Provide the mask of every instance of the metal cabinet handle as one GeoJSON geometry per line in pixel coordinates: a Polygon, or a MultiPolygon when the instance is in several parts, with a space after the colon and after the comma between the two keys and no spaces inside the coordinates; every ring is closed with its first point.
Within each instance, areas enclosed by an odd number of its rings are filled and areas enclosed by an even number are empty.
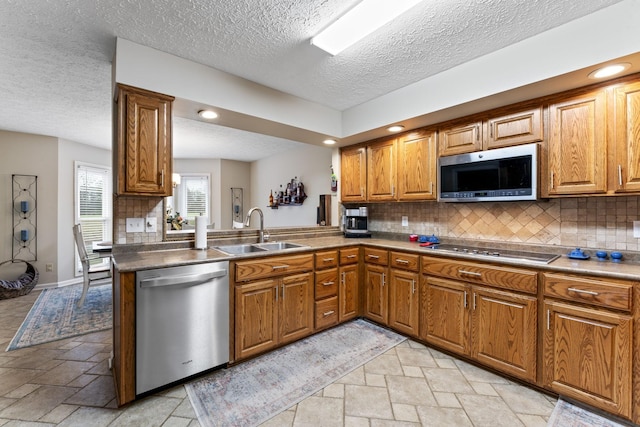
{"type": "Polygon", "coordinates": [[[548,308],[547,313],[547,330],[551,329],[550,328],[550,311],[548,308]]]}
{"type": "Polygon", "coordinates": [[[479,132],[479,127],[480,126],[476,125],[476,141],[479,141],[479,136],[480,130],[479,132]]]}
{"type": "Polygon", "coordinates": [[[622,177],[622,168],[620,164],[618,166],[618,170],[619,186],[621,187],[623,186],[622,177]]]}
{"type": "Polygon", "coordinates": [[[277,266],[272,266],[272,270],[286,269],[289,268],[289,265],[275,265],[277,266]]]}
{"type": "Polygon", "coordinates": [[[277,285],[275,288],[275,293],[276,297],[275,298],[277,304],[279,297],[279,290],[277,285]]]}
{"type": "Polygon", "coordinates": [[[467,275],[477,277],[482,277],[482,274],[477,272],[472,272],[460,269],[459,268],[458,273],[462,275],[467,275]]]}
{"type": "Polygon", "coordinates": [[[566,290],[571,291],[578,293],[581,293],[595,296],[599,295],[599,293],[594,291],[586,290],[579,289],[570,287],[566,290]]]}
{"type": "Polygon", "coordinates": [[[553,189],[554,189],[554,171],[551,171],[550,180],[550,188],[553,189]]]}
{"type": "Polygon", "coordinates": [[[406,265],[410,263],[409,262],[408,260],[400,259],[396,259],[395,262],[397,263],[406,265]]]}
{"type": "Polygon", "coordinates": [[[466,308],[467,308],[467,291],[464,291],[464,296],[463,307],[466,308]]]}
{"type": "Polygon", "coordinates": [[[323,317],[326,317],[335,313],[335,311],[333,310],[326,312],[323,313],[323,317]]]}
{"type": "Polygon", "coordinates": [[[382,276],[382,287],[386,286],[385,285],[385,273],[383,273],[382,276]]]}
{"type": "Polygon", "coordinates": [[[347,255],[346,258],[351,259],[356,258],[356,255],[352,254],[351,255],[347,255]]]}
{"type": "Polygon", "coordinates": [[[342,272],[341,275],[341,282],[344,286],[345,282],[345,272],[342,272]]]}
{"type": "Polygon", "coordinates": [[[324,257],[323,262],[330,262],[334,261],[334,258],[325,258],[324,257]]]}
{"type": "Polygon", "coordinates": [[[412,281],[412,292],[414,295],[416,291],[415,280],[414,278],[412,281]]]}
{"type": "Polygon", "coordinates": [[[474,291],[473,296],[473,309],[475,312],[476,308],[476,297],[477,295],[474,291]]]}
{"type": "Polygon", "coordinates": [[[165,173],[164,168],[161,172],[161,181],[160,186],[163,187],[164,187],[165,177],[165,173]]]}
{"type": "Polygon", "coordinates": [[[285,287],[284,283],[280,286],[282,286],[282,298],[284,301],[285,297],[285,287]]]}
{"type": "Polygon", "coordinates": [[[323,282],[322,285],[325,286],[330,286],[334,284],[334,282],[332,281],[328,281],[330,282],[323,282]]]}
{"type": "Polygon", "coordinates": [[[369,254],[368,257],[372,259],[379,259],[380,257],[376,255],[373,255],[369,254]]]}

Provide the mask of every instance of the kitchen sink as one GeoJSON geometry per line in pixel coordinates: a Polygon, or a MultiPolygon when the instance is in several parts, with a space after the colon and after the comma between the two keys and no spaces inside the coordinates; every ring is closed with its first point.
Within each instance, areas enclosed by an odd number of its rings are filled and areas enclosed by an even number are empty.
{"type": "Polygon", "coordinates": [[[225,245],[212,247],[215,249],[226,253],[230,255],[239,255],[259,252],[276,251],[297,248],[303,248],[308,246],[290,242],[269,242],[267,243],[225,245]]]}

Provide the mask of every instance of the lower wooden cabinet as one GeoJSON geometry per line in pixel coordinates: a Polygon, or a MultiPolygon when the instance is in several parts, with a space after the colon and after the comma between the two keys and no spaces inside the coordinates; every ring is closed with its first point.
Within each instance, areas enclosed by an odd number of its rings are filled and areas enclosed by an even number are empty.
{"type": "Polygon", "coordinates": [[[632,339],[632,318],[627,315],[553,301],[545,301],[546,326],[544,333],[544,384],[556,392],[624,417],[630,419],[632,408],[632,365],[631,361],[632,339]]]}
{"type": "Polygon", "coordinates": [[[419,337],[419,305],[420,301],[419,294],[419,255],[390,251],[389,256],[389,260],[391,267],[389,271],[389,326],[400,332],[413,337],[419,337]]]}
{"type": "Polygon", "coordinates": [[[365,264],[364,275],[365,297],[364,312],[364,316],[374,321],[384,325],[388,324],[388,287],[386,281],[388,268],[377,265],[369,264],[365,264]]]}
{"type": "Polygon", "coordinates": [[[360,312],[359,308],[360,304],[359,295],[360,297],[359,286],[359,264],[353,264],[339,267],[339,308],[338,319],[340,323],[357,317],[360,312]]]}
{"type": "Polygon", "coordinates": [[[304,273],[294,275],[236,285],[235,290],[235,359],[242,359],[268,350],[282,344],[299,339],[312,333],[314,329],[314,289],[312,273],[304,273]]]}

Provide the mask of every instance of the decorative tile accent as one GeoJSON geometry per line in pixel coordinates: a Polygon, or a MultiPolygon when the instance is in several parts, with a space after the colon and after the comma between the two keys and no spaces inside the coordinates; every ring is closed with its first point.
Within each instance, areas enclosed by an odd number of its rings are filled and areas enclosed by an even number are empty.
{"type": "Polygon", "coordinates": [[[163,197],[114,196],[113,202],[114,210],[114,217],[113,221],[114,227],[113,234],[115,243],[119,244],[148,243],[155,243],[163,241],[163,228],[165,219],[163,197]],[[149,217],[156,217],[157,229],[156,233],[148,233],[144,232],[126,233],[126,218],[146,218],[149,217]]]}

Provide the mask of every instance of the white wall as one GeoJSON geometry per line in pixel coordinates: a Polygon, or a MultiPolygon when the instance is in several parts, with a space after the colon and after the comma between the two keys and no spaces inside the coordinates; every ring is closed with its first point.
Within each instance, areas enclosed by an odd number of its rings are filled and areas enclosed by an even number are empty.
{"type": "Polygon", "coordinates": [[[251,163],[231,160],[221,160],[220,179],[220,206],[221,212],[220,216],[221,220],[219,227],[217,222],[215,228],[228,229],[232,228],[232,209],[231,188],[243,188],[243,219],[250,208],[252,191],[251,184],[251,174],[252,168],[251,163]]]}
{"type": "MultiPolygon", "coordinates": [[[[253,162],[251,169],[251,186],[252,192],[250,206],[245,207],[245,212],[255,206],[260,207],[264,214],[265,228],[274,227],[297,226],[316,226],[317,210],[320,194],[331,194],[330,184],[332,157],[332,148],[309,146],[253,162]],[[270,191],[279,189],[281,183],[286,189],[286,183],[296,176],[304,183],[307,198],[302,206],[282,206],[277,209],[267,208],[270,191]]],[[[259,223],[258,215],[253,215],[251,225],[252,229],[258,227],[259,223]]],[[[332,196],[332,204],[336,199],[332,196]]]]}

